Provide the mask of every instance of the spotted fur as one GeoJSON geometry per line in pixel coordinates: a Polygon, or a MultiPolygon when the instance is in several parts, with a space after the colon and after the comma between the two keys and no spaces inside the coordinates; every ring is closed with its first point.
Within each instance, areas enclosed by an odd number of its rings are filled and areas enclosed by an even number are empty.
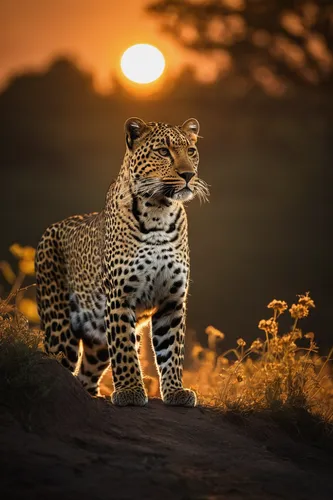
{"type": "Polygon", "coordinates": [[[107,194],[105,208],[99,213],[71,217],[50,226],[43,235],[36,252],[37,300],[42,326],[45,330],[45,348],[48,353],[63,353],[62,364],[73,372],[91,394],[99,396],[99,382],[103,373],[111,364],[114,386],[112,400],[115,405],[143,405],[147,403],[138,356],[140,337],[140,323],[149,321],[151,325],[152,339],[159,374],[162,399],[166,404],[192,406],[196,404],[196,393],[182,386],[186,300],[189,278],[189,252],[187,234],[187,220],[183,202],[195,197],[206,198],[208,194],[207,186],[197,175],[199,157],[196,145],[200,124],[194,119],[187,120],[182,126],[172,126],[162,123],[146,123],[135,117],[125,123],[126,153],[117,180],[111,185],[107,194]]]}

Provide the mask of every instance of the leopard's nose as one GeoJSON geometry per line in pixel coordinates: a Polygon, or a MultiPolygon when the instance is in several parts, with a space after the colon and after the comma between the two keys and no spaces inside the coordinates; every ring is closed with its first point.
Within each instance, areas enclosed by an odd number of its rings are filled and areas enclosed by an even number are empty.
{"type": "Polygon", "coordinates": [[[179,173],[179,176],[183,178],[186,182],[188,184],[191,179],[191,178],[196,174],[192,171],[188,172],[183,172],[179,173]]]}

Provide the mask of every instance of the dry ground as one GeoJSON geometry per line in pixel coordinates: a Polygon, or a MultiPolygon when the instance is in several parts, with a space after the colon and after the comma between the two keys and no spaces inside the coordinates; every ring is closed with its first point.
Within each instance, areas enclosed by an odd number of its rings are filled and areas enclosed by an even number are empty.
{"type": "Polygon", "coordinates": [[[151,400],[146,408],[115,408],[105,399],[92,399],[81,387],[74,377],[56,362],[36,352],[36,363],[32,365],[31,380],[39,379],[47,390],[42,398],[29,392],[22,394],[16,390],[11,396],[0,394],[0,477],[2,498],[13,500],[19,499],[58,500],[141,499],[250,500],[259,499],[328,500],[333,498],[332,464],[333,438],[324,434],[323,426],[308,414],[296,412],[246,416],[199,407],[194,409],[165,407],[159,399],[151,400]]]}

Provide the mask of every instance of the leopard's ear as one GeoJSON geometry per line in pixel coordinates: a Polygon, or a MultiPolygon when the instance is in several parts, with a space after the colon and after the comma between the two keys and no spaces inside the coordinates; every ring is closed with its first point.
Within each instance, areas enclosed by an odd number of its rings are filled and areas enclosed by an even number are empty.
{"type": "Polygon", "coordinates": [[[132,150],[134,145],[135,141],[141,138],[145,133],[149,131],[149,126],[142,120],[139,118],[133,117],[126,120],[125,125],[125,129],[126,143],[129,149],[132,150]]]}
{"type": "Polygon", "coordinates": [[[199,122],[194,118],[190,118],[183,123],[181,127],[191,138],[193,140],[196,142],[199,133],[200,127],[199,122]]]}

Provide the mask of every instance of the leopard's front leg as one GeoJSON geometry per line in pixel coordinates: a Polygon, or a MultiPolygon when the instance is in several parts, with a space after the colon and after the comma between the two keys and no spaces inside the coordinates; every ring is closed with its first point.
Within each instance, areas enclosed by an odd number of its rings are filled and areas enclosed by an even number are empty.
{"type": "Polygon", "coordinates": [[[196,405],[197,400],[195,392],[190,389],[183,388],[182,381],[183,364],[184,360],[185,334],[186,295],[185,286],[179,282],[179,288],[173,285],[170,296],[163,302],[158,310],[153,317],[152,324],[152,332],[153,342],[160,379],[160,387],[162,398],[164,403],[170,405],[185,406],[192,407],[196,405]]]}
{"type": "Polygon", "coordinates": [[[144,387],[138,355],[136,343],[135,330],[135,305],[131,303],[130,298],[123,296],[122,290],[115,289],[107,292],[105,325],[106,329],[113,376],[114,391],[111,397],[112,403],[119,406],[126,406],[130,405],[141,406],[147,405],[148,399],[144,387]]]}

